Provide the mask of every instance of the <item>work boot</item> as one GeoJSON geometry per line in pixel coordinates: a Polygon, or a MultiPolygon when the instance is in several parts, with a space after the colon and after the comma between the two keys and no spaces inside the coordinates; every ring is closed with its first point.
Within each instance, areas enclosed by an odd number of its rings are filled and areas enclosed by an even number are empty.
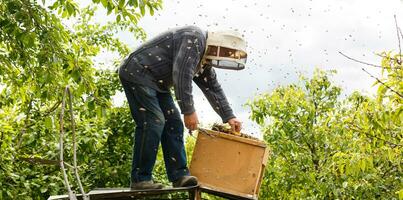
{"type": "Polygon", "coordinates": [[[192,176],[183,176],[181,177],[175,181],[172,182],[174,188],[175,187],[187,187],[196,186],[198,185],[198,181],[196,177],[192,176]]]}
{"type": "Polygon", "coordinates": [[[133,182],[131,183],[130,187],[132,190],[136,190],[153,189],[161,189],[165,186],[164,185],[159,183],[155,183],[151,180],[149,181],[133,182]]]}

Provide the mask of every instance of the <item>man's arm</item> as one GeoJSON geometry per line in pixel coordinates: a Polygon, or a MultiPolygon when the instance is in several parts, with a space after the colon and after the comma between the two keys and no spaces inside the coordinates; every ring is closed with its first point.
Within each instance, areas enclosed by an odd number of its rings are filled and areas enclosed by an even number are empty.
{"type": "Polygon", "coordinates": [[[210,67],[204,69],[203,73],[202,73],[197,76],[193,78],[194,81],[202,91],[204,93],[210,104],[217,113],[222,119],[224,123],[229,123],[233,131],[237,131],[238,132],[242,129],[242,125],[241,121],[236,118],[232,110],[222,89],[220,84],[218,83],[216,75],[214,69],[210,67]]]}
{"type": "Polygon", "coordinates": [[[197,66],[202,56],[203,51],[205,46],[204,37],[201,33],[189,32],[190,33],[185,33],[178,43],[177,46],[178,49],[175,50],[176,54],[173,61],[173,81],[175,93],[176,98],[184,118],[185,125],[189,130],[193,130],[197,129],[198,119],[197,115],[195,111],[192,93],[192,80],[197,66]]]}
{"type": "Polygon", "coordinates": [[[216,74],[213,68],[209,67],[208,67],[204,69],[204,71],[200,75],[193,78],[193,80],[198,86],[202,91],[208,100],[210,104],[217,113],[222,119],[222,120],[225,124],[230,119],[235,118],[235,116],[233,112],[221,87],[217,80],[216,74]]]}
{"type": "Polygon", "coordinates": [[[181,39],[178,43],[178,49],[174,51],[178,53],[174,56],[173,65],[173,82],[175,93],[176,98],[183,115],[191,114],[195,111],[192,93],[192,80],[197,66],[201,58],[203,46],[199,43],[202,36],[198,37],[198,35],[194,33],[185,33],[181,39]]]}

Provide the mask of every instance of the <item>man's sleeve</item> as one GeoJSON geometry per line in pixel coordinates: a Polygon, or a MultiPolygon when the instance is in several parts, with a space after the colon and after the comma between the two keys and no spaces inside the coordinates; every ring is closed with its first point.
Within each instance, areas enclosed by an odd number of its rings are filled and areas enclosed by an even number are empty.
{"type": "Polygon", "coordinates": [[[178,40],[177,48],[175,52],[177,52],[174,58],[173,63],[173,81],[175,93],[176,98],[180,108],[182,114],[190,114],[195,111],[192,93],[192,80],[196,69],[198,64],[201,59],[203,51],[204,46],[202,41],[203,37],[202,35],[198,36],[198,34],[190,33],[182,36],[181,40],[178,40]]]}
{"type": "Polygon", "coordinates": [[[210,104],[217,113],[222,119],[223,122],[225,123],[230,119],[235,117],[232,110],[222,89],[220,84],[218,83],[216,74],[213,68],[209,67],[208,67],[198,76],[194,77],[194,81],[202,91],[208,100],[210,104]]]}

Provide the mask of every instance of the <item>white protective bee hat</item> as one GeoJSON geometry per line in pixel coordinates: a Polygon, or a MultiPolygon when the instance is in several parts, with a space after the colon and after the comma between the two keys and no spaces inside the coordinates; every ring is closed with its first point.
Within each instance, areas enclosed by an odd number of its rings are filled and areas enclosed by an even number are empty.
{"type": "Polygon", "coordinates": [[[246,47],[246,42],[241,36],[238,32],[232,31],[220,31],[218,32],[208,32],[206,44],[206,48],[205,53],[203,59],[203,63],[208,63],[212,66],[218,68],[236,70],[241,70],[245,68],[247,58],[246,47]]]}

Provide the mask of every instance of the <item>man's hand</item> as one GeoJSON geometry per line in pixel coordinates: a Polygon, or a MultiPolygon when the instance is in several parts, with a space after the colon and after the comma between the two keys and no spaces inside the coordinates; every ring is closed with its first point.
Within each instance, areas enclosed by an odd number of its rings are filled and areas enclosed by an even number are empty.
{"type": "Polygon", "coordinates": [[[198,118],[196,112],[194,112],[190,114],[185,114],[184,117],[184,121],[186,128],[192,131],[197,129],[198,124],[199,122],[198,123],[198,118]]]}
{"type": "Polygon", "coordinates": [[[231,118],[233,119],[229,119],[227,123],[231,126],[232,131],[239,132],[241,131],[242,127],[242,122],[236,118],[231,118]]]}

